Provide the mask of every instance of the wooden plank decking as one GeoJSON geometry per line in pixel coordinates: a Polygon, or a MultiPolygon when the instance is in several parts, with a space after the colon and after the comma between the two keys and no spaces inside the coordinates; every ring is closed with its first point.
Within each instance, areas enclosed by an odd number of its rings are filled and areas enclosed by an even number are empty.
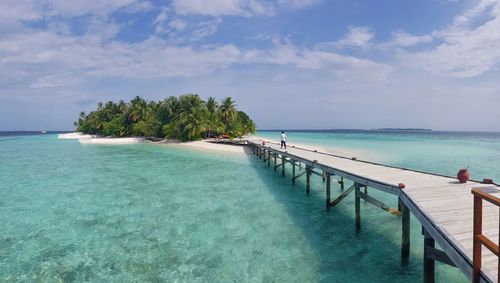
{"type": "MultiPolygon", "coordinates": [[[[320,152],[314,152],[314,148],[294,148],[289,146],[286,150],[280,150],[279,145],[272,143],[261,144],[262,140],[249,140],[249,144],[279,155],[298,161],[307,165],[348,179],[398,196],[410,210],[458,268],[470,279],[472,274],[473,218],[473,196],[470,192],[472,188],[493,186],[474,182],[459,184],[455,178],[382,165],[335,156],[320,152]],[[405,189],[399,189],[398,183],[405,183],[405,189]]],[[[499,239],[499,208],[484,201],[483,208],[483,233],[495,242],[499,239]]],[[[498,258],[483,246],[483,253],[482,282],[498,282],[497,276],[498,258]]],[[[494,195],[500,198],[500,190],[494,190],[494,195]]]]}

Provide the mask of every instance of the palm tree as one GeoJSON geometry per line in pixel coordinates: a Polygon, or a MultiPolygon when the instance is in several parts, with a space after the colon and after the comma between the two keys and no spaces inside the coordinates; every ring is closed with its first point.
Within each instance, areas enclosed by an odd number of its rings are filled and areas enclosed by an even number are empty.
{"type": "Polygon", "coordinates": [[[211,97],[209,97],[205,104],[206,104],[207,109],[209,113],[214,113],[218,110],[217,109],[218,106],[216,101],[215,98],[211,97]]]}
{"type": "Polygon", "coordinates": [[[135,98],[131,100],[130,105],[130,111],[129,116],[130,114],[130,120],[134,123],[140,121],[144,114],[147,102],[142,98],[138,96],[135,97],[135,98]]]}
{"type": "Polygon", "coordinates": [[[231,97],[225,97],[221,102],[221,106],[220,104],[219,110],[222,122],[227,126],[229,123],[237,117],[237,113],[236,106],[235,102],[233,101],[231,97]]]}
{"type": "Polygon", "coordinates": [[[208,125],[206,117],[207,113],[206,109],[201,107],[197,107],[188,112],[182,112],[180,119],[182,125],[183,131],[183,136],[188,140],[195,140],[201,138],[202,133],[208,129],[208,125]]]}

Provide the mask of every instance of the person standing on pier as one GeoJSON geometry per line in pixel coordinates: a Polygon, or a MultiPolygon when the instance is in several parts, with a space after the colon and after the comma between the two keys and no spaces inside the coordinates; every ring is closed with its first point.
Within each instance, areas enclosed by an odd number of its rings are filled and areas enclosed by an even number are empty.
{"type": "Polygon", "coordinates": [[[283,149],[283,146],[286,150],[286,139],[287,137],[285,133],[284,132],[283,130],[281,133],[281,149],[283,149]]]}

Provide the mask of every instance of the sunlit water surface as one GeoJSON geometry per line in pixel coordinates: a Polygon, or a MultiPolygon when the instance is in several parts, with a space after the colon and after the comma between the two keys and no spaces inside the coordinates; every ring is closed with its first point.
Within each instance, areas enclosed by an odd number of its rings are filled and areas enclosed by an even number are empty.
{"type": "MultiPolygon", "coordinates": [[[[0,281],[38,281],[193,282],[420,282],[422,274],[422,238],[418,222],[412,218],[411,264],[405,269],[400,264],[400,219],[362,202],[362,231],[357,235],[354,226],[354,205],[352,195],[328,213],[324,209],[324,185],[319,177],[313,178],[311,196],[306,196],[302,179],[293,187],[289,178],[282,178],[254,156],[195,151],[156,145],[102,146],[82,146],[76,141],[61,141],[54,135],[38,136],[9,136],[0,138],[0,281]]],[[[393,164],[452,174],[460,167],[469,164],[473,177],[500,177],[500,147],[498,137],[427,137],[407,135],[344,133],[289,133],[289,140],[381,152],[393,164]]],[[[462,274],[454,268],[437,264],[437,282],[467,282],[462,274]]],[[[398,200],[370,189],[371,194],[395,206],[398,200]]],[[[278,133],[260,132],[257,134],[275,137],[278,133]]],[[[339,193],[338,186],[334,186],[334,195],[339,193]]]]}

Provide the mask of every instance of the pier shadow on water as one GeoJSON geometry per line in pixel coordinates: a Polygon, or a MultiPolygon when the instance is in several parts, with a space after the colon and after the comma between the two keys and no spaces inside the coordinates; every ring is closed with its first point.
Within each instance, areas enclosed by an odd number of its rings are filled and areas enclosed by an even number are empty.
{"type": "MultiPolygon", "coordinates": [[[[390,214],[366,202],[361,199],[361,230],[356,232],[355,223],[354,192],[344,199],[341,203],[327,211],[325,207],[325,184],[320,176],[311,175],[311,188],[310,195],[306,194],[305,174],[298,179],[293,186],[291,179],[291,165],[287,163],[285,177],[281,176],[281,166],[274,172],[274,161],[271,157],[270,167],[249,149],[245,152],[257,175],[276,201],[280,202],[286,210],[291,221],[300,228],[310,247],[316,255],[315,268],[316,274],[313,280],[319,282],[422,282],[423,238],[421,234],[421,226],[416,218],[411,217],[411,248],[409,264],[404,266],[401,259],[401,217],[390,214]]],[[[436,262],[436,282],[467,282],[464,276],[455,268],[436,262]]],[[[369,194],[393,207],[397,207],[397,197],[369,188],[369,194]]],[[[331,196],[332,200],[341,194],[340,186],[333,175],[331,181],[331,196]]],[[[350,187],[353,183],[345,179],[345,189],[350,187]]],[[[306,170],[302,165],[302,169],[296,168],[297,175],[306,170]]]]}

